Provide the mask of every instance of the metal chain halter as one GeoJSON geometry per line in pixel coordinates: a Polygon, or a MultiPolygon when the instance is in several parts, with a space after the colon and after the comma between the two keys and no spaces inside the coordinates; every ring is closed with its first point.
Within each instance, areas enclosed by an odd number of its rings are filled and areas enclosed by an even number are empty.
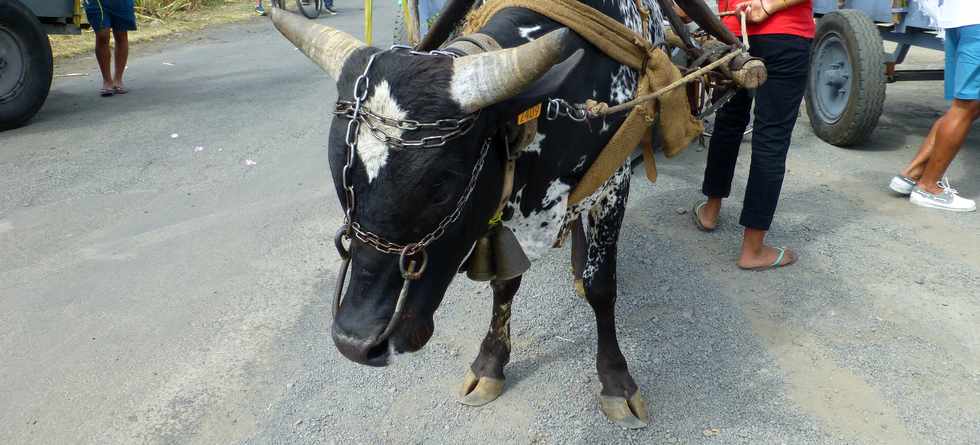
{"type": "MultiPolygon", "coordinates": [[[[371,135],[393,149],[430,149],[445,146],[447,142],[467,134],[474,128],[478,113],[468,115],[458,119],[440,119],[434,122],[395,119],[374,113],[364,106],[370,87],[369,72],[377,56],[385,52],[376,52],[370,56],[362,74],[355,81],[353,101],[338,101],[335,114],[348,120],[345,137],[346,151],[346,161],[342,171],[342,182],[346,204],[344,225],[336,232],[335,243],[342,260],[334,295],[333,312],[334,318],[339,311],[351,260],[351,253],[345,242],[354,238],[382,253],[399,255],[399,269],[403,279],[403,286],[396,302],[395,309],[384,330],[369,342],[371,347],[381,344],[392,334],[402,318],[410,285],[421,278],[426,269],[427,261],[426,247],[444,235],[449,227],[459,219],[465,206],[474,191],[488,154],[492,139],[488,137],[484,142],[468,183],[452,212],[441,220],[436,228],[416,242],[404,245],[392,242],[362,227],[353,217],[356,199],[351,178],[361,124],[368,125],[371,135]],[[418,140],[406,140],[383,131],[382,126],[407,131],[427,129],[447,132],[437,136],[424,137],[418,140]]],[[[436,55],[454,57],[454,54],[442,52],[420,53],[411,50],[412,54],[436,55]]],[[[411,49],[401,46],[393,46],[388,52],[411,49]]]]}
{"type": "Polygon", "coordinates": [[[375,138],[395,150],[414,148],[427,149],[445,146],[447,142],[468,134],[474,127],[479,114],[475,113],[456,119],[442,119],[432,122],[395,119],[377,114],[364,106],[370,86],[369,72],[377,56],[386,52],[391,52],[404,48],[397,45],[388,51],[374,53],[369,59],[362,74],[355,81],[353,101],[338,101],[335,114],[348,119],[345,139],[346,147],[346,162],[342,171],[342,182],[346,200],[345,221],[342,231],[348,239],[352,236],[382,253],[401,255],[400,265],[405,273],[407,258],[422,253],[424,266],[425,248],[444,235],[449,226],[459,219],[476,186],[479,175],[484,165],[491,143],[490,137],[484,142],[477,162],[473,168],[469,182],[458,200],[454,211],[442,219],[436,228],[415,243],[403,244],[394,243],[362,227],[352,216],[357,202],[351,178],[361,124],[366,124],[375,138]],[[393,136],[383,130],[381,126],[409,131],[431,129],[447,132],[441,135],[425,137],[417,140],[407,140],[393,136]]]}

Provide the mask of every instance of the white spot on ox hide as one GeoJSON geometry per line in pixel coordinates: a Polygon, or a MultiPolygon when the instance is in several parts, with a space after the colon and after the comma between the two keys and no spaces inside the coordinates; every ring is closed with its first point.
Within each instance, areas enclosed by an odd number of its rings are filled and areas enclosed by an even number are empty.
{"type": "Polygon", "coordinates": [[[528,27],[519,27],[518,30],[520,37],[529,41],[533,41],[534,39],[531,34],[539,31],[543,28],[539,25],[538,26],[528,27]]]}
{"type": "Polygon", "coordinates": [[[617,210],[621,212],[625,204],[620,202],[625,197],[624,188],[628,187],[629,176],[632,170],[627,162],[600,189],[584,201],[583,204],[589,205],[589,212],[579,215],[588,241],[589,249],[583,274],[583,278],[588,284],[603,263],[608,260],[608,249],[615,239],[615,231],[619,229],[602,222],[607,221],[617,210]],[[590,217],[594,221],[598,224],[590,224],[590,217]]]}
{"type": "Polygon", "coordinates": [[[528,257],[533,260],[541,257],[554,244],[566,213],[570,186],[561,182],[559,179],[555,179],[549,186],[541,203],[533,205],[533,209],[527,216],[520,211],[524,188],[517,192],[513,201],[508,204],[514,211],[512,219],[505,221],[504,225],[512,230],[528,257]]]}
{"type": "Polygon", "coordinates": [[[541,139],[540,135],[534,139],[523,151],[523,153],[532,153],[541,154],[541,147],[540,145],[541,139]]]}
{"type": "MultiPolygon", "coordinates": [[[[362,125],[359,131],[357,149],[357,154],[364,165],[367,173],[369,183],[374,180],[385,165],[388,158],[388,146],[375,138],[367,125],[362,125]]],[[[390,87],[387,81],[382,80],[377,85],[372,96],[363,104],[374,113],[394,119],[405,119],[407,114],[397,103],[391,94],[390,87]]],[[[401,137],[403,130],[386,127],[384,129],[391,137],[401,137]]]]}

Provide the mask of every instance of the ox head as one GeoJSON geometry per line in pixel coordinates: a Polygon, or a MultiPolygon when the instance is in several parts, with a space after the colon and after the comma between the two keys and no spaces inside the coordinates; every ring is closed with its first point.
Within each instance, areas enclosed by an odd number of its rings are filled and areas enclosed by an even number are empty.
{"type": "MultiPolygon", "coordinates": [[[[486,233],[488,223],[499,203],[503,181],[503,148],[494,143],[467,199],[461,199],[475,173],[484,143],[506,122],[527,108],[544,100],[568,75],[581,56],[565,57],[581,44],[568,30],[560,30],[515,48],[456,58],[399,51],[379,53],[348,34],[273,8],[272,19],[279,31],[337,82],[339,100],[353,100],[355,84],[373,55],[377,54],[366,76],[370,82],[362,104],[372,112],[392,119],[428,122],[477,115],[473,128],[462,137],[454,138],[441,147],[428,149],[396,148],[375,138],[366,124],[360,127],[347,181],[356,195],[351,218],[365,229],[395,244],[411,245],[433,231],[445,217],[459,210],[459,216],[436,241],[426,247],[426,271],[406,289],[404,312],[388,330],[404,282],[397,254],[384,253],[356,238],[350,242],[351,265],[347,288],[331,329],[335,344],[344,355],[355,362],[376,366],[385,366],[392,353],[415,352],[425,345],[434,331],[433,316],[454,276],[478,239],[486,233]]],[[[330,132],[329,157],[333,179],[342,203],[348,202],[342,180],[349,150],[345,141],[348,119],[336,116],[330,132]]],[[[414,140],[446,133],[437,129],[410,130],[387,127],[383,130],[395,137],[414,140]]]]}

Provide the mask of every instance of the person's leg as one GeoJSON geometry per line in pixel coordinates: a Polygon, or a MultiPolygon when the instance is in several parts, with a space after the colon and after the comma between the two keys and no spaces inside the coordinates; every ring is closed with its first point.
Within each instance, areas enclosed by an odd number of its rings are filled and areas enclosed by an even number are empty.
{"type": "Polygon", "coordinates": [[[112,94],[111,58],[110,45],[110,30],[111,22],[106,10],[104,9],[100,0],[92,0],[83,2],[87,20],[95,34],[95,53],[97,61],[103,80],[101,93],[104,97],[112,94]]]}
{"type": "Polygon", "coordinates": [[[700,219],[702,225],[709,230],[715,228],[723,199],[729,196],[741,142],[750,119],[750,114],[752,99],[748,92],[741,89],[731,100],[716,113],[714,127],[709,147],[702,188],[702,193],[709,199],[695,216],[700,219]]]}
{"type": "Polygon", "coordinates": [[[933,132],[935,133],[934,156],[930,158],[919,181],[918,186],[931,194],[940,190],[936,183],[943,175],[965,139],[980,110],[980,25],[974,25],[946,30],[947,35],[945,43],[946,64],[944,76],[945,98],[953,102],[948,112],[934,125],[933,132]]]}
{"type": "Polygon", "coordinates": [[[264,16],[266,13],[263,6],[262,1],[263,0],[257,0],[257,4],[255,8],[255,12],[259,15],[264,16]]]}
{"type": "Polygon", "coordinates": [[[757,90],[750,171],[740,223],[745,228],[738,266],[745,268],[765,267],[778,263],[782,265],[791,264],[797,258],[793,252],[773,248],[765,244],[765,238],[773,219],[778,202],[785,173],[785,163],[806,85],[809,62],[810,40],[798,37],[781,36],[766,36],[754,38],[751,48],[766,60],[769,76],[767,82],[757,90]]]}
{"type": "Polygon", "coordinates": [[[97,60],[103,80],[103,90],[111,90],[113,86],[113,82],[111,68],[110,29],[102,29],[95,32],[96,40],[95,51],[97,60]]]}
{"type": "MultiPolygon", "coordinates": [[[[954,28],[947,31],[944,41],[945,55],[944,61],[945,65],[944,74],[944,89],[947,100],[953,100],[955,89],[955,75],[957,64],[957,48],[959,41],[959,35],[958,30],[954,28]]],[[[932,126],[926,138],[920,146],[919,150],[915,156],[902,171],[901,175],[907,178],[917,180],[921,177],[933,149],[936,139],[936,134],[943,117],[940,117],[932,126]]]]}
{"type": "Polygon", "coordinates": [[[940,117],[931,128],[927,136],[921,145],[916,155],[901,172],[901,175],[916,180],[921,177],[926,164],[929,159],[936,141],[936,136],[937,130],[943,117],[940,117]]]}
{"type": "Polygon", "coordinates": [[[127,65],[128,57],[128,32],[124,30],[118,31],[114,29],[112,33],[115,46],[115,50],[114,73],[112,78],[113,86],[116,90],[125,91],[123,80],[123,76],[127,65]]]}
{"type": "Polygon", "coordinates": [[[937,184],[960,149],[969,132],[971,126],[980,116],[980,100],[967,100],[955,99],[950,109],[935,125],[936,135],[932,153],[917,184],[918,188],[933,194],[938,194],[942,192],[942,188],[937,184]]]}

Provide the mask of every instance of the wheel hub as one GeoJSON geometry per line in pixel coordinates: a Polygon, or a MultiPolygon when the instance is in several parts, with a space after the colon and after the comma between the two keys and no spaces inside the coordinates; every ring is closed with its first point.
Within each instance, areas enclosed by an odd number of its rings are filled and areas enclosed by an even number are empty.
{"type": "Polygon", "coordinates": [[[853,70],[848,52],[841,37],[835,33],[829,33],[815,47],[815,56],[811,74],[814,88],[815,110],[823,121],[830,123],[838,122],[846,110],[850,95],[850,86],[853,70]]]}
{"type": "Polygon", "coordinates": [[[24,47],[21,41],[11,31],[4,27],[0,26],[0,103],[5,102],[12,97],[16,95],[24,84],[26,65],[26,54],[23,49],[24,47]]]}
{"type": "Polygon", "coordinates": [[[836,89],[841,90],[849,83],[850,73],[843,70],[845,64],[839,63],[833,65],[830,69],[826,70],[824,76],[826,80],[826,85],[836,89]]]}

